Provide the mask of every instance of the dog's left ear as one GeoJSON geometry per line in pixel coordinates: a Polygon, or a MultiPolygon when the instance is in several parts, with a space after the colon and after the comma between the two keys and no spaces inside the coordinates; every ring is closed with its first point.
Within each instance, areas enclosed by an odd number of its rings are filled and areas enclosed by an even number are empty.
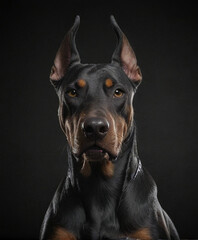
{"type": "Polygon", "coordinates": [[[113,54],[112,59],[112,63],[120,65],[128,77],[135,85],[136,86],[138,86],[142,79],[142,75],[139,66],[137,66],[137,60],[134,52],[128,41],[128,40],[118,25],[114,17],[112,15],[111,17],[111,22],[116,33],[118,41],[117,46],[113,54]]]}
{"type": "Polygon", "coordinates": [[[69,31],[65,36],[58,50],[54,61],[54,65],[53,65],[51,70],[50,79],[55,86],[61,78],[62,79],[63,77],[66,73],[69,67],[77,63],[80,63],[80,57],[78,51],[76,47],[75,39],[76,33],[80,24],[80,17],[78,16],[76,16],[75,21],[72,27],[69,31]]]}

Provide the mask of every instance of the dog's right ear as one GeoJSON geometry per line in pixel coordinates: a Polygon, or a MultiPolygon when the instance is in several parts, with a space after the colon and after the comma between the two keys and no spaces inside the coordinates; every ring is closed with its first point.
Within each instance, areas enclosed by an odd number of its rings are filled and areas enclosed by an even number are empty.
{"type": "Polygon", "coordinates": [[[76,33],[80,24],[80,17],[76,15],[75,21],[72,27],[69,31],[65,36],[58,50],[54,61],[54,65],[52,67],[50,75],[50,79],[52,83],[56,86],[61,79],[63,78],[67,71],[69,67],[75,64],[80,63],[80,57],[78,51],[76,47],[75,39],[76,33]]]}

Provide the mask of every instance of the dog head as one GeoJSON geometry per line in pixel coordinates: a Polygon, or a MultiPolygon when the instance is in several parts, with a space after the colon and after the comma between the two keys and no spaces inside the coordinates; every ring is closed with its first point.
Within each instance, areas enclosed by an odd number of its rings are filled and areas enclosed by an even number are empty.
{"type": "Polygon", "coordinates": [[[72,150],[73,155],[78,159],[91,162],[106,161],[112,161],[117,158],[121,150],[123,143],[127,137],[131,128],[133,121],[133,111],[132,102],[135,91],[142,79],[141,71],[137,64],[136,56],[129,43],[126,37],[121,30],[116,22],[115,18],[111,15],[111,22],[117,36],[118,42],[112,57],[111,63],[107,64],[82,64],[75,43],[75,38],[80,22],[79,16],[77,16],[73,26],[62,41],[55,58],[50,75],[50,79],[56,90],[59,100],[59,109],[58,114],[61,127],[65,134],[68,142],[72,150]]]}

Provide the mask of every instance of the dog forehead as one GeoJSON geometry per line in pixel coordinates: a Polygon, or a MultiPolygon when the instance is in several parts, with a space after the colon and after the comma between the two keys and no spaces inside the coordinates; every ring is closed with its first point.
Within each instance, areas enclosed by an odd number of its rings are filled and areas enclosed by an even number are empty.
{"type": "Polygon", "coordinates": [[[121,68],[110,64],[88,64],[84,65],[81,65],[76,73],[74,78],[79,84],[80,85],[84,87],[85,83],[92,84],[100,84],[98,83],[104,84],[108,87],[110,87],[115,83],[120,83],[124,84],[131,85],[130,82],[125,74],[121,68]]]}

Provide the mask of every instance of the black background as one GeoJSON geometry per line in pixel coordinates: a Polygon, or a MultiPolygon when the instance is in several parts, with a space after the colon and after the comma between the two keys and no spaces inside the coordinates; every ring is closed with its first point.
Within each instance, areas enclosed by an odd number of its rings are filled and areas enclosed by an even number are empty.
{"type": "Polygon", "coordinates": [[[136,122],[138,127],[138,145],[139,153],[143,163],[154,177],[158,186],[159,201],[172,218],[182,238],[198,238],[197,230],[198,204],[198,149],[197,144],[198,122],[198,54],[198,19],[197,7],[190,1],[181,2],[165,1],[153,2],[127,1],[109,2],[93,1],[87,2],[74,0],[72,1],[55,1],[51,2],[37,1],[9,1],[1,2],[0,10],[1,16],[0,22],[1,26],[0,36],[1,42],[1,82],[0,87],[1,109],[1,154],[0,181],[1,185],[0,222],[0,238],[6,238],[31,239],[38,238],[40,226],[46,210],[58,184],[66,172],[65,145],[65,138],[59,126],[57,115],[58,100],[48,78],[55,54],[65,33],[73,23],[74,19],[78,13],[81,17],[81,24],[77,37],[77,44],[83,63],[92,63],[109,62],[116,43],[116,39],[110,25],[109,15],[113,13],[134,49],[143,74],[143,83],[139,88],[134,101],[136,122]]]}

